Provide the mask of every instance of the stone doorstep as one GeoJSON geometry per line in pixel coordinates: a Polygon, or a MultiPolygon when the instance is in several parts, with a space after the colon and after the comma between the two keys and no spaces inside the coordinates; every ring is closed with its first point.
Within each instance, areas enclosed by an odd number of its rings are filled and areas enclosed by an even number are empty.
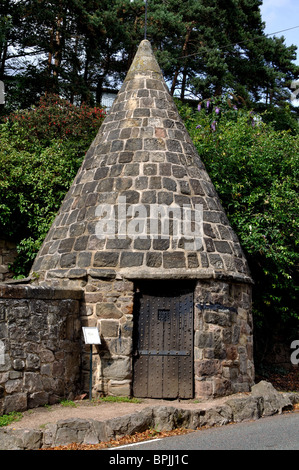
{"type": "Polygon", "coordinates": [[[204,408],[199,405],[197,409],[177,408],[170,406],[149,406],[138,412],[102,421],[75,418],[71,419],[61,420],[56,423],[46,425],[43,430],[25,429],[15,429],[6,428],[0,429],[0,450],[30,450],[45,449],[56,446],[69,444],[75,442],[81,444],[96,444],[147,430],[153,428],[159,431],[170,431],[180,427],[195,430],[201,427],[221,426],[230,423],[237,423],[250,420],[256,420],[262,417],[281,413],[293,409],[295,404],[299,402],[299,393],[279,393],[269,384],[264,388],[264,381],[251,388],[253,392],[246,397],[228,399],[225,403],[204,408]],[[264,393],[259,394],[259,390],[264,393]]]}

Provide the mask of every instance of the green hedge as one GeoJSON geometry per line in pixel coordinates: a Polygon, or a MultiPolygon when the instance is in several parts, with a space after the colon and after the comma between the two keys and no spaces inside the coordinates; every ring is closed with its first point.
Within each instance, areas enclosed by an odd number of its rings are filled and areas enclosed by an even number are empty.
{"type": "Polygon", "coordinates": [[[292,326],[297,334],[299,314],[298,307],[298,233],[299,135],[294,130],[276,131],[271,123],[263,123],[263,117],[237,107],[232,100],[203,102],[196,111],[185,105],[178,104],[180,112],[218,193],[231,224],[239,238],[248,260],[255,283],[254,290],[254,316],[256,328],[262,327],[263,334],[277,327],[283,329],[285,325],[292,326]]]}
{"type": "Polygon", "coordinates": [[[56,95],[41,99],[37,106],[29,110],[11,114],[0,127],[1,146],[0,151],[0,214],[1,236],[17,242],[18,256],[16,261],[12,268],[16,276],[26,276],[58,210],[64,197],[72,182],[81,164],[83,159],[103,120],[104,114],[100,108],[76,107],[56,95]]]}

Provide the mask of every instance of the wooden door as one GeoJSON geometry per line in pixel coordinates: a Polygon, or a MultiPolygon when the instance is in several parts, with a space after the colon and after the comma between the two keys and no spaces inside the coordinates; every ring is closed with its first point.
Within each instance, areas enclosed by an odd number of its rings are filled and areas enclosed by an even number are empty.
{"type": "Polygon", "coordinates": [[[146,287],[141,287],[136,300],[134,346],[134,371],[133,392],[135,397],[162,398],[193,398],[193,290],[179,288],[177,284],[165,285],[161,281],[159,284],[151,283],[146,287]]]}

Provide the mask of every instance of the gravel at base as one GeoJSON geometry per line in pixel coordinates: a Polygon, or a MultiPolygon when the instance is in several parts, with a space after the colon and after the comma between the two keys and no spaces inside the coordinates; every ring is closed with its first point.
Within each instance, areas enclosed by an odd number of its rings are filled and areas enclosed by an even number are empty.
{"type": "MultiPolygon", "coordinates": [[[[149,406],[170,406],[187,409],[208,408],[227,401],[228,397],[208,401],[190,400],[170,400],[142,399],[140,403],[113,402],[115,403],[107,402],[94,403],[87,400],[80,401],[76,401],[76,407],[70,406],[64,406],[60,404],[52,405],[49,407],[41,407],[29,410],[22,413],[23,416],[20,421],[13,422],[7,427],[14,429],[39,429],[49,423],[55,423],[59,420],[73,418],[92,419],[100,421],[109,419],[137,412],[149,406]]],[[[246,396],[247,394],[230,395],[230,398],[246,396]]]]}

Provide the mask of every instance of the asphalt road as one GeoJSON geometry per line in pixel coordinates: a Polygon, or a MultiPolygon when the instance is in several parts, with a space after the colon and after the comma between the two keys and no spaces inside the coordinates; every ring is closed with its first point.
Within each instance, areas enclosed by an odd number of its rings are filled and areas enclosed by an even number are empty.
{"type": "Polygon", "coordinates": [[[299,413],[289,413],[260,419],[256,421],[227,425],[215,428],[204,429],[183,435],[171,437],[114,449],[124,450],[137,451],[143,450],[150,451],[175,451],[188,450],[192,451],[197,450],[299,450],[299,413]]]}

